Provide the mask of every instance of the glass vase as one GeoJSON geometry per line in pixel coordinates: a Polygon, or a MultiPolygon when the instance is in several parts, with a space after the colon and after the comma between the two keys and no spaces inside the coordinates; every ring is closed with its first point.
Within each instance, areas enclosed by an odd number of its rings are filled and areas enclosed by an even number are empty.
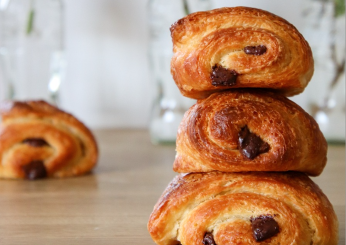
{"type": "Polygon", "coordinates": [[[58,93],[63,77],[65,65],[63,42],[63,13],[62,2],[59,0],[2,0],[0,3],[0,43],[1,93],[2,99],[20,100],[41,99],[54,104],[58,103],[58,93]]]}
{"type": "Polygon", "coordinates": [[[345,2],[337,0],[305,0],[303,8],[304,27],[303,34],[311,46],[314,55],[315,67],[314,75],[309,85],[306,90],[308,97],[308,112],[315,118],[319,125],[322,132],[329,143],[345,143],[345,2]]]}
{"type": "Polygon", "coordinates": [[[156,144],[169,143],[175,143],[177,131],[180,123],[186,110],[195,103],[195,100],[189,99],[182,96],[179,91],[172,78],[170,71],[170,63],[173,53],[172,51],[173,47],[170,32],[170,26],[178,20],[188,14],[194,12],[208,10],[212,7],[210,0],[150,0],[148,4],[149,36],[150,36],[149,57],[152,78],[156,86],[156,98],[153,104],[150,120],[150,133],[152,142],[156,144]]]}

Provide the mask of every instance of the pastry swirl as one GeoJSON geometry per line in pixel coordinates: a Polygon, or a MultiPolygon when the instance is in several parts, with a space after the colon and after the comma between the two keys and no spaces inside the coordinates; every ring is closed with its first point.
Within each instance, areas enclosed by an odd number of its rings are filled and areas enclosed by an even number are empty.
{"type": "Polygon", "coordinates": [[[233,8],[222,8],[209,11],[192,13],[173,24],[171,28],[174,55],[171,61],[171,72],[176,83],[183,95],[192,98],[199,99],[207,97],[213,92],[231,88],[245,87],[268,88],[276,89],[287,96],[295,95],[303,91],[313,75],[313,59],[311,50],[307,42],[294,26],[282,18],[263,10],[245,7],[237,7],[233,8]]]}
{"type": "Polygon", "coordinates": [[[272,92],[256,89],[235,89],[213,94],[206,99],[200,100],[186,112],[178,130],[176,145],[176,158],[173,167],[174,171],[182,173],[193,172],[206,172],[215,170],[226,172],[257,171],[300,171],[315,176],[321,173],[326,163],[327,143],[315,120],[296,104],[285,97],[272,92]]]}
{"type": "Polygon", "coordinates": [[[338,223],[333,207],[317,185],[312,182],[305,174],[296,172],[282,173],[269,173],[265,172],[247,173],[231,173],[210,172],[206,173],[194,173],[177,176],[169,185],[155,206],[148,223],[148,229],[154,241],[159,245],[176,244],[190,245],[211,244],[217,245],[232,244],[257,244],[262,240],[266,244],[336,245],[338,240],[338,223]]]}
{"type": "Polygon", "coordinates": [[[2,118],[2,122],[0,126],[0,178],[15,178],[36,179],[48,177],[66,177],[80,175],[90,171],[96,164],[98,155],[98,151],[96,142],[91,132],[86,126],[71,115],[43,101],[28,101],[24,102],[15,101],[11,102],[5,102],[1,104],[0,111],[2,118]]]}

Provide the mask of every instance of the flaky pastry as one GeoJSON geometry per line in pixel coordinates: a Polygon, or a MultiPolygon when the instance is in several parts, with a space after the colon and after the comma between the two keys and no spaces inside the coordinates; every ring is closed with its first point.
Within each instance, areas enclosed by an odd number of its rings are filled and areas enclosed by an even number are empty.
{"type": "Polygon", "coordinates": [[[205,99],[200,100],[186,112],[178,129],[176,145],[176,158],[173,167],[174,171],[182,173],[195,172],[221,171],[228,172],[255,171],[300,171],[315,176],[321,173],[326,163],[327,143],[315,120],[294,102],[281,95],[272,92],[259,89],[234,89],[228,91],[215,93],[205,99]]]}
{"type": "Polygon", "coordinates": [[[338,241],[338,223],[333,207],[317,185],[312,182],[305,174],[296,172],[280,173],[257,172],[253,173],[232,173],[210,172],[208,173],[193,173],[185,175],[181,174],[172,181],[156,204],[148,222],[148,229],[154,241],[160,245],[197,245],[206,244],[211,245],[242,244],[246,245],[255,244],[305,245],[310,244],[317,245],[336,245],[338,241]]]}
{"type": "Polygon", "coordinates": [[[282,18],[263,10],[246,7],[235,7],[233,8],[222,8],[209,11],[192,13],[173,24],[171,28],[174,55],[171,62],[171,72],[177,85],[184,96],[197,99],[205,98],[214,92],[232,88],[245,87],[268,88],[276,89],[286,96],[294,95],[303,91],[312,77],[314,67],[311,49],[306,41],[294,26],[282,18]]]}
{"type": "Polygon", "coordinates": [[[98,151],[96,142],[90,130],[82,123],[73,116],[43,101],[14,101],[1,103],[0,110],[2,121],[0,127],[0,178],[38,179],[48,177],[65,177],[81,175],[89,171],[95,166],[98,156],[98,151]]]}

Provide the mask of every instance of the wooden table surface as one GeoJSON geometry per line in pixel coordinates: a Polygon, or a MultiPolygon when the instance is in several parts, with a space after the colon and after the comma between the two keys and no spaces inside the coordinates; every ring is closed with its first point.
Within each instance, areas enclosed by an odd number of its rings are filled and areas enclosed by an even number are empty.
{"type": "MultiPolygon", "coordinates": [[[[51,245],[72,244],[112,244],[135,245],[154,244],[149,235],[146,228],[147,221],[154,205],[167,185],[176,174],[171,170],[175,153],[175,146],[155,146],[150,143],[148,132],[144,130],[104,130],[95,132],[100,148],[100,155],[99,164],[92,174],[77,178],[30,181],[1,180],[0,191],[0,244],[47,244],[51,245]]],[[[340,244],[345,244],[345,146],[330,146],[328,154],[329,161],[322,175],[313,179],[321,188],[333,204],[339,219],[340,227],[340,244]]]]}

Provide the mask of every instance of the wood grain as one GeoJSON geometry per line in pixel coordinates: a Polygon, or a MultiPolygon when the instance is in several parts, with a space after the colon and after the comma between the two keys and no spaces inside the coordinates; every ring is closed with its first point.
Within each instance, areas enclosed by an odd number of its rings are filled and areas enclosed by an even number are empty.
{"type": "MultiPolygon", "coordinates": [[[[165,188],[176,174],[172,169],[175,153],[175,146],[155,146],[151,144],[148,132],[144,130],[104,130],[95,132],[100,149],[100,158],[99,165],[92,174],[86,176],[66,179],[54,179],[35,181],[29,181],[1,180],[0,191],[0,244],[81,244],[85,245],[92,244],[129,244],[133,245],[154,244],[147,231],[146,224],[154,205],[165,188]]],[[[313,179],[322,189],[333,204],[339,218],[340,226],[340,244],[345,244],[345,146],[330,146],[328,153],[328,164],[321,176],[313,179]]]]}

